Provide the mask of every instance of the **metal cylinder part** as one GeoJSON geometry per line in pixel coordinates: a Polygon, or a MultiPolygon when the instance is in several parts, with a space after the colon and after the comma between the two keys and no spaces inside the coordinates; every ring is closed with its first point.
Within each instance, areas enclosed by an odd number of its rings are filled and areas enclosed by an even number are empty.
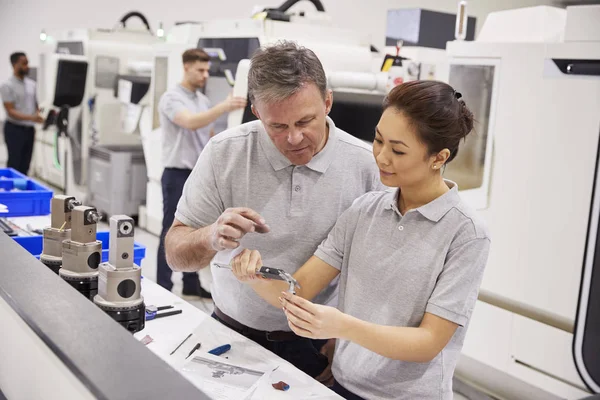
{"type": "Polygon", "coordinates": [[[98,267],[101,261],[102,243],[101,241],[95,241],[87,243],[81,243],[70,241],[64,241],[62,244],[62,251],[63,263],[62,268],[70,272],[84,276],[97,276],[98,272],[98,267]]]}
{"type": "Polygon", "coordinates": [[[62,230],[49,227],[51,228],[44,228],[43,233],[43,248],[42,255],[55,257],[62,258],[62,242],[71,238],[71,233],[70,229],[66,230],[62,230]]]}
{"type": "Polygon", "coordinates": [[[127,269],[117,269],[109,263],[102,263],[99,268],[98,303],[103,303],[107,306],[122,307],[132,307],[138,305],[144,301],[141,295],[141,268],[137,266],[127,269]]]}

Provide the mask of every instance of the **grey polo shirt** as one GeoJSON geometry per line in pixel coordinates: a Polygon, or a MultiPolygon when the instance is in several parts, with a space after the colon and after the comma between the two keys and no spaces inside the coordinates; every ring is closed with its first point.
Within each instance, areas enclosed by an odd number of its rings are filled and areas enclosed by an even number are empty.
{"type": "MultiPolygon", "coordinates": [[[[334,122],[328,118],[329,138],[324,148],[306,166],[295,166],[275,147],[260,121],[253,121],[214,136],[204,150],[186,183],[175,215],[178,220],[191,227],[198,228],[213,224],[227,207],[250,207],[262,215],[272,230],[266,234],[248,234],[239,242],[243,248],[260,250],[264,265],[283,269],[292,274],[307,261],[327,235],[342,212],[348,208],[356,198],[370,191],[384,188],[379,179],[379,173],[371,149],[363,142],[335,127],[334,122]]],[[[282,310],[268,304],[247,285],[240,283],[229,270],[212,266],[213,279],[212,294],[216,305],[225,313],[246,326],[265,331],[290,330],[282,310]]],[[[336,304],[337,286],[333,284],[315,299],[321,303],[336,304]]]]}
{"type": "MultiPolygon", "coordinates": [[[[37,111],[36,84],[34,80],[25,77],[23,81],[14,76],[11,76],[8,81],[0,86],[0,97],[2,98],[2,102],[8,102],[13,103],[16,110],[21,113],[29,115],[35,115],[37,111]]],[[[16,124],[26,126],[33,126],[36,124],[32,121],[24,121],[14,119],[7,115],[6,120],[16,124]]]]}
{"type": "Polygon", "coordinates": [[[194,130],[188,130],[178,125],[173,122],[175,115],[181,111],[187,110],[193,113],[206,112],[210,107],[210,100],[199,91],[193,92],[178,84],[178,85],[164,93],[159,102],[159,113],[162,135],[162,162],[164,167],[187,169],[193,169],[200,154],[210,139],[210,131],[213,124],[194,130]]]}
{"type": "Polygon", "coordinates": [[[319,247],[315,255],[340,271],[339,310],[373,324],[418,328],[426,311],[459,325],[453,337],[444,349],[429,363],[417,363],[392,360],[351,342],[338,339],[332,372],[342,386],[362,397],[372,399],[452,399],[452,378],[461,350],[469,320],[476,301],[480,284],[488,256],[490,241],[486,226],[460,198],[457,185],[450,181],[446,181],[451,190],[430,203],[401,215],[397,207],[398,189],[366,194],[357,200],[340,218],[326,240],[319,247]]]}

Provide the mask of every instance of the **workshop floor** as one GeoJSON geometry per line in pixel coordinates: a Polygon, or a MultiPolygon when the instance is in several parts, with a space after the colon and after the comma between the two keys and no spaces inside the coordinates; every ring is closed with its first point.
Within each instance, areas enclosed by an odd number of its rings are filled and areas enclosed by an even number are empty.
{"type": "MultiPolygon", "coordinates": [[[[146,246],[146,255],[142,262],[142,273],[145,279],[156,281],[156,258],[159,240],[156,236],[142,229],[138,228],[135,233],[135,241],[146,246]]],[[[212,301],[200,299],[199,297],[195,297],[181,296],[182,284],[182,274],[175,272],[172,278],[174,285],[172,292],[184,298],[187,301],[208,314],[212,313],[213,306],[212,301]]],[[[492,398],[484,395],[469,387],[465,384],[455,379],[454,385],[455,391],[454,396],[454,400],[492,400],[492,398]]],[[[98,230],[108,230],[108,225],[104,226],[102,222],[99,225],[98,230]]]]}

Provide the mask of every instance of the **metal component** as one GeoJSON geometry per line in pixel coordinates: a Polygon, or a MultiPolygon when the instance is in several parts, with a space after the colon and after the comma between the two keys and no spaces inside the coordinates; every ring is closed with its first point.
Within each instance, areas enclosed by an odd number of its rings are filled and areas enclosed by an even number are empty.
{"type": "Polygon", "coordinates": [[[56,195],[52,198],[51,205],[51,227],[57,229],[63,228],[64,229],[71,229],[71,213],[74,207],[82,204],[74,197],[63,195],[56,195]]]}
{"type": "Polygon", "coordinates": [[[568,333],[574,333],[574,321],[556,314],[551,313],[542,309],[499,295],[490,292],[484,289],[481,289],[478,296],[478,300],[522,316],[541,323],[561,330],[568,333]]]}
{"type": "Polygon", "coordinates": [[[85,206],[77,206],[73,209],[72,222],[72,227],[71,240],[80,243],[96,242],[97,224],[93,221],[100,217],[96,208],[85,206]]]}
{"type": "Polygon", "coordinates": [[[144,300],[141,294],[141,268],[134,264],[133,258],[134,240],[134,226],[133,219],[124,215],[118,215],[110,218],[109,261],[105,263],[100,264],[99,269],[98,294],[94,297],[94,303],[104,310],[114,319],[131,332],[134,333],[144,328],[146,318],[144,300]]]}
{"type": "MultiPolygon", "coordinates": [[[[285,271],[281,269],[267,267],[263,266],[256,273],[260,276],[267,279],[286,281],[289,285],[288,292],[296,295],[295,289],[301,287],[296,280],[292,275],[285,271]]],[[[215,267],[232,270],[231,266],[217,263],[214,263],[215,267]]]]}
{"type": "Polygon", "coordinates": [[[98,215],[95,208],[78,205],[80,203],[72,199],[65,201],[65,209],[70,209],[72,206],[72,214],[70,234],[70,238],[61,242],[62,262],[62,268],[58,271],[60,277],[66,281],[86,297],[92,300],[97,293],[98,281],[98,267],[101,261],[102,246],[102,242],[96,239],[96,235],[97,225],[93,222],[89,222],[94,220],[94,215],[98,215]]]}
{"type": "Polygon", "coordinates": [[[97,223],[101,220],[101,216],[99,213],[95,212],[90,212],[86,215],[86,219],[88,223],[97,223]]]}
{"type": "Polygon", "coordinates": [[[62,253],[62,242],[71,240],[71,233],[72,211],[74,207],[81,204],[75,197],[63,195],[55,195],[51,201],[51,226],[43,229],[43,248],[40,260],[57,274],[63,262],[62,253]]]}

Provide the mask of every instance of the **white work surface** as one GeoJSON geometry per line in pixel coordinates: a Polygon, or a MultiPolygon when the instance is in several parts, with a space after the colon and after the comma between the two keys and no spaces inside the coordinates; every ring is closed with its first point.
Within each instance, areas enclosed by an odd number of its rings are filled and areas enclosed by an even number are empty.
{"type": "Polygon", "coordinates": [[[173,309],[161,311],[158,313],[181,309],[181,314],[147,321],[144,329],[133,336],[139,340],[148,335],[154,340],[146,346],[178,371],[192,356],[188,360],[184,359],[198,342],[202,347],[193,354],[197,355],[204,354],[216,347],[226,344],[231,344],[231,350],[220,356],[224,362],[240,363],[257,370],[269,371],[277,367],[269,376],[265,376],[252,395],[251,399],[342,399],[342,398],[286,361],[252,341],[223,325],[192,305],[148,279],[142,279],[142,294],[146,305],[162,306],[173,305],[173,309]],[[286,391],[275,390],[270,384],[285,381],[291,388],[286,391]],[[194,333],[171,357],[170,353],[192,332],[194,333]]]}

